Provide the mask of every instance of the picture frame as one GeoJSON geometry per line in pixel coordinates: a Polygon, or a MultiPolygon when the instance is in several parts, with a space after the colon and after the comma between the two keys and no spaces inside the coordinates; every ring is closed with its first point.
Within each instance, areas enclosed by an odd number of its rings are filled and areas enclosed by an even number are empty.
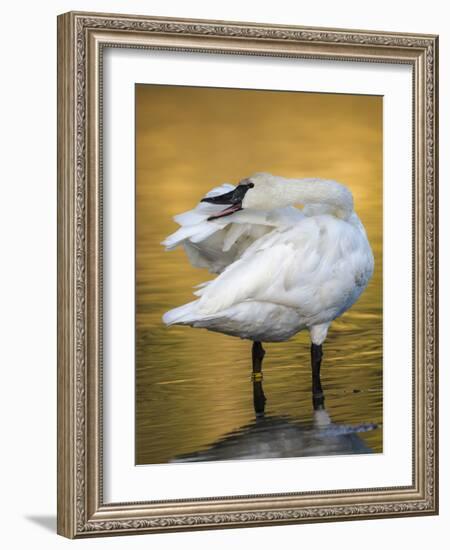
{"type": "Polygon", "coordinates": [[[300,27],[296,26],[73,12],[58,16],[58,496],[57,533],[69,538],[161,532],[428,515],[438,514],[438,312],[438,244],[438,37],[433,35],[300,27]],[[410,67],[412,76],[411,137],[411,188],[405,191],[412,206],[411,234],[412,238],[412,312],[400,312],[407,320],[412,313],[412,350],[411,484],[400,485],[283,492],[204,497],[153,498],[151,488],[145,500],[105,502],[104,450],[104,400],[103,327],[104,321],[103,262],[104,226],[103,222],[104,160],[102,149],[105,137],[103,130],[104,54],[106,49],[195,53],[202,55],[247,56],[248,60],[264,57],[275,63],[283,59],[398,65],[410,67]]]}

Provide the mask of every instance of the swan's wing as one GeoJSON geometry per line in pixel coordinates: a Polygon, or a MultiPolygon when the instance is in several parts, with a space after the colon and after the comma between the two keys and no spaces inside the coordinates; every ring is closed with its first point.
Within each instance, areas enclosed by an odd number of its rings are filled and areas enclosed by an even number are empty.
{"type": "MultiPolygon", "coordinates": [[[[180,227],[176,232],[170,235],[161,243],[169,250],[174,248],[187,239],[193,242],[199,242],[207,238],[215,232],[221,229],[227,225],[227,221],[222,222],[220,218],[213,223],[206,221],[210,216],[217,213],[225,207],[205,202],[201,202],[193,209],[173,217],[174,221],[178,223],[180,227]]],[[[226,183],[213,189],[206,194],[206,197],[211,197],[227,193],[236,187],[226,183]]]]}
{"type": "MultiPolygon", "coordinates": [[[[209,203],[201,202],[192,210],[178,215],[173,218],[181,226],[176,232],[168,236],[161,244],[170,250],[182,245],[191,263],[195,267],[205,268],[214,273],[220,273],[229,265],[242,255],[245,250],[254,242],[272,230],[276,226],[293,224],[303,217],[302,212],[292,206],[268,212],[256,211],[240,211],[228,216],[209,221],[208,217],[224,209],[222,205],[216,205],[209,203]]],[[[207,193],[207,197],[223,194],[228,192],[235,188],[232,184],[223,184],[207,193]]]]}
{"type": "Polygon", "coordinates": [[[326,313],[330,318],[340,313],[354,297],[359,285],[362,291],[370,277],[373,263],[370,247],[362,234],[347,223],[329,216],[305,218],[295,226],[274,230],[251,245],[242,256],[213,281],[194,293],[199,296],[198,311],[205,315],[213,314],[245,301],[258,301],[275,303],[298,309],[304,318],[314,321],[317,315],[326,313]]]}

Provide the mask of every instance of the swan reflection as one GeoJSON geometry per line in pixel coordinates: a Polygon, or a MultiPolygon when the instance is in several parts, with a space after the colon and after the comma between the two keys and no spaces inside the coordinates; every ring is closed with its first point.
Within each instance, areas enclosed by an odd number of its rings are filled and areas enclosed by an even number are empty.
{"type": "Polygon", "coordinates": [[[200,451],[176,457],[170,461],[176,463],[222,460],[268,458],[277,458],[361,454],[373,453],[359,434],[377,429],[379,425],[372,423],[367,423],[356,425],[347,425],[333,423],[324,405],[324,401],[313,410],[311,422],[301,422],[288,417],[264,415],[265,400],[261,380],[254,380],[253,385],[254,392],[255,420],[225,435],[205,449],[200,451]]]}

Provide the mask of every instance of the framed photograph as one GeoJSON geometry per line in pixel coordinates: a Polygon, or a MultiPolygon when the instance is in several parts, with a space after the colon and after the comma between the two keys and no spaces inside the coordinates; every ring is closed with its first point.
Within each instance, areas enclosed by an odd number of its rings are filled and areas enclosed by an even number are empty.
{"type": "Polygon", "coordinates": [[[71,538],[112,535],[436,514],[438,510],[437,423],[437,152],[438,37],[427,35],[71,12],[58,17],[58,533],[71,538]]]}

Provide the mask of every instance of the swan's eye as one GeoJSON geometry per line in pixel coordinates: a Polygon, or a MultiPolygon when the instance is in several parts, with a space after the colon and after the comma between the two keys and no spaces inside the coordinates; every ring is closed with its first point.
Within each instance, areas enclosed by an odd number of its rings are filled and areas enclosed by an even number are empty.
{"type": "Polygon", "coordinates": [[[247,186],[249,187],[247,188],[254,188],[254,183],[250,182],[247,186]]]}

